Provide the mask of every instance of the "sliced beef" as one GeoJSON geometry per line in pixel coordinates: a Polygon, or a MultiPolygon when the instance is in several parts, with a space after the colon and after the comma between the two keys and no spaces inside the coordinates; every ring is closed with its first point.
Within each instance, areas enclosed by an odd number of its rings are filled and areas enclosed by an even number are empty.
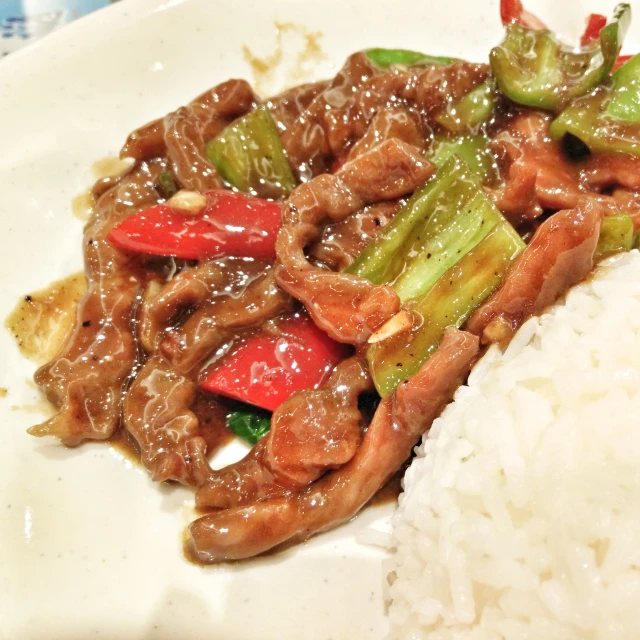
{"type": "Polygon", "coordinates": [[[350,461],[338,469],[325,475],[303,492],[288,496],[266,499],[249,506],[231,508],[203,516],[190,525],[186,551],[200,562],[208,563],[245,558],[260,554],[286,542],[303,540],[317,533],[334,527],[350,519],[364,506],[409,457],[413,447],[452,396],[455,390],[466,375],[478,351],[478,338],[452,328],[446,332],[440,347],[417,374],[401,385],[394,394],[381,402],[358,450],[350,461]]]}
{"type": "Polygon", "coordinates": [[[265,498],[301,490],[329,470],[343,465],[353,457],[361,440],[364,424],[358,405],[359,395],[374,388],[366,361],[356,355],[339,364],[322,389],[298,391],[273,413],[270,433],[261,440],[246,457],[238,462],[213,473],[196,495],[197,508],[225,508],[252,503],[265,498]]]}
{"type": "Polygon", "coordinates": [[[575,209],[561,211],[553,215],[539,227],[528,245],[511,267],[501,287],[482,305],[473,313],[466,326],[466,330],[481,337],[484,343],[506,340],[529,317],[540,313],[566,292],[568,288],[585,278],[593,268],[593,258],[598,239],[601,220],[605,212],[597,200],[583,199],[575,209]]]}

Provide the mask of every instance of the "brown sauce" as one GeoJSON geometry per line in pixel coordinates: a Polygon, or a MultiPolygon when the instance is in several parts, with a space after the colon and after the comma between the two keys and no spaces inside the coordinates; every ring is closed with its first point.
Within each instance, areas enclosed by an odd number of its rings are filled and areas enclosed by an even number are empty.
{"type": "Polygon", "coordinates": [[[107,441],[113,449],[127,460],[133,464],[139,466],[141,465],[140,454],[137,446],[129,434],[124,428],[119,428],[112,437],[107,440],[107,441]]]}
{"type": "Polygon", "coordinates": [[[75,217],[84,222],[89,220],[93,213],[95,204],[95,200],[90,190],[76,196],[72,201],[72,210],[74,217],[75,217]]]}
{"type": "Polygon", "coordinates": [[[6,397],[8,393],[8,389],[3,387],[0,387],[0,398],[2,398],[6,397]]]}
{"type": "Polygon", "coordinates": [[[47,287],[24,296],[5,320],[5,324],[16,340],[21,353],[25,356],[39,363],[46,362],[56,355],[73,326],[77,305],[86,291],[86,281],[83,273],[79,272],[61,280],[56,281],[47,287]]]}
{"type": "Polygon", "coordinates": [[[259,93],[266,94],[273,93],[277,71],[282,71],[281,67],[287,62],[284,85],[288,86],[308,81],[313,77],[313,66],[326,57],[319,42],[322,37],[322,32],[308,32],[304,26],[290,22],[280,22],[274,21],[276,32],[276,45],[272,53],[261,58],[255,55],[248,46],[243,45],[243,52],[244,58],[251,67],[253,73],[255,86],[259,93]],[[302,40],[302,44],[298,44],[292,52],[290,46],[285,42],[286,34],[292,34],[302,40]]]}
{"type": "Polygon", "coordinates": [[[121,159],[118,157],[113,157],[109,156],[97,161],[92,165],[92,171],[96,179],[100,179],[120,176],[130,169],[132,165],[132,159],[121,159]]]}

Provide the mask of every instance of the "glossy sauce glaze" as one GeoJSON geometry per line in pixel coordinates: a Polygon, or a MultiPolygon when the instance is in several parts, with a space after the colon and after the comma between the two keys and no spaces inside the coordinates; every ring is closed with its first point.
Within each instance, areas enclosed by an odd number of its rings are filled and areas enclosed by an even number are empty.
{"type": "MultiPolygon", "coordinates": [[[[154,480],[179,482],[196,488],[196,504],[204,513],[190,527],[184,546],[190,558],[205,563],[247,558],[303,539],[351,519],[403,467],[417,442],[471,368],[481,343],[501,339],[500,329],[514,330],[528,314],[537,312],[590,270],[601,217],[625,209],[640,217],[627,158],[600,164],[574,158],[548,136],[550,118],[536,110],[519,108],[500,94],[492,95],[491,115],[464,134],[482,137],[487,148],[469,162],[490,165],[483,191],[517,229],[514,242],[524,250],[510,271],[500,274],[498,290],[459,331],[445,321],[426,362],[420,362],[378,403],[367,353],[383,326],[413,309],[389,283],[356,276],[347,270],[439,169],[433,146],[451,141],[460,122],[454,107],[471,92],[490,84],[490,66],[462,61],[381,67],[364,51],[351,55],[332,80],[298,86],[263,101],[244,80],[224,81],[173,112],[133,131],[122,148],[121,160],[107,159],[96,167],[101,176],[91,191],[93,210],[82,235],[87,287],[75,314],[62,311],[64,286],[23,301],[9,322],[22,347],[43,354],[41,314],[26,314],[38,305],[67,320],[66,328],[58,330],[56,350],[34,376],[58,413],[29,432],[36,436],[53,435],[71,447],[88,440],[105,440],[129,458],[139,459],[154,480]],[[180,259],[123,248],[109,238],[113,228],[141,212],[171,206],[174,189],[193,202],[231,184],[212,157],[210,142],[230,139],[233,128],[247,151],[247,114],[272,120],[277,143],[261,161],[245,163],[241,181],[260,177],[247,192],[277,199],[281,213],[275,248],[270,257],[211,256],[180,259]],[[247,408],[201,388],[209,374],[260,333],[271,333],[275,343],[286,337],[281,319],[304,312],[320,330],[346,347],[341,360],[317,388],[300,390],[274,409],[270,432],[241,460],[222,469],[211,469],[211,456],[233,437],[227,426],[230,414],[247,408]],[[285,156],[287,177],[298,184],[288,193],[280,177],[272,174],[274,150],[285,156]],[[525,299],[524,313],[513,311],[525,299]],[[376,400],[368,410],[364,398],[376,400]]],[[[418,321],[386,344],[405,343],[422,329],[418,321]]],[[[319,54],[315,37],[307,34],[306,57],[319,54]]],[[[183,217],[201,215],[197,210],[181,209],[183,217]]]]}

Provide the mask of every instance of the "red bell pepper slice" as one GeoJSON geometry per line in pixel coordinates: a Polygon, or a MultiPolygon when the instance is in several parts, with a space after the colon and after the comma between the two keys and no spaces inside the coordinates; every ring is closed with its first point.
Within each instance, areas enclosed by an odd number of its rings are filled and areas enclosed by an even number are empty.
{"type": "Polygon", "coordinates": [[[205,390],[273,411],[297,390],[320,387],[330,375],[334,367],[348,355],[349,347],[334,341],[325,333],[304,313],[297,313],[282,318],[277,324],[277,332],[260,331],[249,338],[228,354],[220,364],[207,374],[200,386],[205,390]]]}
{"type": "Polygon", "coordinates": [[[501,20],[504,25],[515,23],[527,28],[536,29],[545,29],[546,25],[534,15],[525,10],[522,4],[521,0],[501,0],[500,7],[501,20]]]}
{"type": "Polygon", "coordinates": [[[598,40],[601,29],[607,25],[607,18],[600,14],[593,13],[588,16],[586,29],[581,37],[580,43],[583,47],[597,40],[598,40]]]}
{"type": "Polygon", "coordinates": [[[613,73],[619,68],[633,57],[633,55],[620,55],[617,59],[612,69],[611,73],[613,73]]]}
{"type": "Polygon", "coordinates": [[[161,203],[129,217],[111,230],[107,239],[118,247],[129,251],[188,259],[208,259],[224,255],[265,259],[274,259],[276,237],[281,225],[280,218],[280,204],[227,190],[212,190],[205,193],[207,204],[200,213],[194,215],[161,203]]]}

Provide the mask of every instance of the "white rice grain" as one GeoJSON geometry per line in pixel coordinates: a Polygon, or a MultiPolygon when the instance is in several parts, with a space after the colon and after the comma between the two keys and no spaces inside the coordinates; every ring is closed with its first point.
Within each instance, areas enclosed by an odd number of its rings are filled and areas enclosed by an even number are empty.
{"type": "Polygon", "coordinates": [[[503,354],[495,345],[485,355],[421,443],[403,481],[404,490],[393,523],[394,558],[390,565],[389,610],[392,638],[442,640],[636,640],[640,638],[640,366],[640,253],[634,252],[608,260],[589,281],[571,290],[565,301],[523,325],[503,354]]]}

